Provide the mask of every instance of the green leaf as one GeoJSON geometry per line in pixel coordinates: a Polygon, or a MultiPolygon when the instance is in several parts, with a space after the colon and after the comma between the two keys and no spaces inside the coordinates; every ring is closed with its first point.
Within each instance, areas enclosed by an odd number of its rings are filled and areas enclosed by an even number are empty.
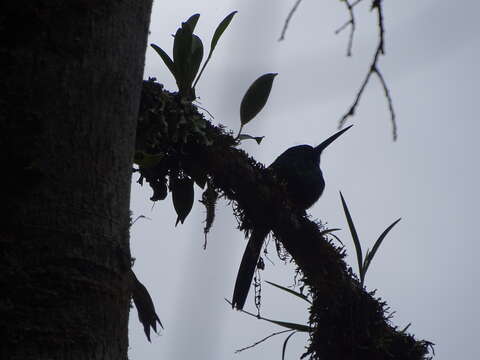
{"type": "Polygon", "coordinates": [[[193,88],[197,84],[206,66],[210,60],[214,50],[219,40],[219,39],[223,33],[229,25],[234,16],[237,11],[233,11],[222,20],[222,21],[217,27],[212,38],[210,46],[210,50],[207,58],[197,78],[194,83],[193,88]]]}
{"type": "Polygon", "coordinates": [[[199,37],[193,34],[193,30],[195,27],[199,17],[199,15],[195,14],[182,24],[182,26],[176,31],[173,50],[173,59],[176,71],[176,79],[179,90],[180,93],[188,98],[194,98],[194,92],[192,88],[192,84],[199,70],[203,56],[203,44],[199,37]]]}
{"type": "Polygon", "coordinates": [[[134,155],[134,159],[133,162],[139,166],[141,168],[147,168],[152,167],[156,165],[163,159],[164,159],[164,155],[162,154],[151,154],[141,151],[136,151],[134,155]]]}
{"type": "Polygon", "coordinates": [[[210,58],[220,38],[229,25],[234,16],[237,12],[238,11],[233,11],[225,17],[217,27],[212,38],[210,46],[210,50],[208,58],[210,58]]]}
{"type": "Polygon", "coordinates": [[[265,318],[262,317],[261,319],[275,324],[289,329],[294,330],[301,332],[309,332],[312,330],[309,326],[301,324],[288,322],[278,321],[265,318]]]}
{"type": "Polygon", "coordinates": [[[363,258],[361,246],[353,221],[353,220],[348,209],[347,205],[341,192],[340,193],[341,199],[343,207],[345,214],[354,243],[356,251],[357,259],[359,270],[360,277],[362,285],[363,285],[364,276],[363,269],[363,258]]]}
{"type": "Polygon", "coordinates": [[[285,340],[282,347],[282,360],[285,360],[285,353],[287,344],[289,340],[296,332],[297,331],[293,331],[285,340]]]}
{"type": "Polygon", "coordinates": [[[201,40],[198,36],[194,35],[192,35],[192,45],[190,63],[190,72],[189,83],[192,84],[197,74],[200,67],[201,62],[202,62],[204,51],[203,44],[201,40]]]}
{"type": "Polygon", "coordinates": [[[197,23],[200,16],[201,15],[197,13],[197,14],[192,15],[185,23],[189,25],[191,29],[192,33],[194,31],[197,23]]]}
{"type": "Polygon", "coordinates": [[[370,250],[368,247],[367,249],[364,260],[363,265],[363,267],[362,272],[365,268],[365,266],[367,262],[367,260],[370,256],[370,250]]]}
{"type": "Polygon", "coordinates": [[[237,138],[240,141],[249,139],[254,140],[260,145],[261,142],[265,136],[257,137],[252,136],[247,134],[239,134],[237,138]]]}
{"type": "Polygon", "coordinates": [[[179,222],[184,223],[184,221],[190,212],[192,208],[194,200],[194,184],[193,180],[187,177],[183,178],[178,178],[174,176],[170,176],[170,188],[172,192],[172,198],[174,207],[178,217],[175,226],[177,226],[179,222]]]}
{"type": "Polygon", "coordinates": [[[186,94],[188,93],[191,87],[190,76],[191,71],[190,66],[190,60],[192,49],[192,40],[193,36],[190,26],[184,23],[183,23],[181,28],[177,29],[175,36],[173,50],[173,59],[176,71],[176,78],[177,84],[181,93],[186,94]]]}
{"type": "Polygon", "coordinates": [[[261,76],[254,81],[250,86],[244,96],[241,103],[240,110],[240,118],[242,126],[246,124],[250,121],[262,110],[265,105],[267,101],[272,87],[273,81],[277,73],[268,73],[261,76]]]}
{"type": "Polygon", "coordinates": [[[268,281],[265,280],[266,282],[267,283],[278,288],[282,290],[298,297],[302,299],[311,304],[311,302],[306,295],[305,295],[301,293],[290,289],[279,285],[275,283],[268,281]]]}
{"type": "Polygon", "coordinates": [[[167,53],[155,44],[152,43],[151,46],[159,55],[174,77],[176,77],[176,74],[175,67],[174,63],[167,53]]]}
{"type": "Polygon", "coordinates": [[[384,231],[379,237],[375,243],[371,251],[366,254],[365,259],[363,272],[366,273],[370,264],[374,257],[381,244],[386,236],[390,231],[401,219],[402,218],[400,218],[395,221],[388,227],[384,230],[384,231]]]}
{"type": "MultiPolygon", "coordinates": [[[[311,330],[310,326],[294,323],[286,322],[273,320],[256,315],[250,312],[244,310],[240,310],[241,312],[258,319],[270,322],[289,329],[298,331],[303,332],[310,332],[311,330]]],[[[223,299],[231,306],[232,306],[232,302],[227,299],[223,299]]]]}

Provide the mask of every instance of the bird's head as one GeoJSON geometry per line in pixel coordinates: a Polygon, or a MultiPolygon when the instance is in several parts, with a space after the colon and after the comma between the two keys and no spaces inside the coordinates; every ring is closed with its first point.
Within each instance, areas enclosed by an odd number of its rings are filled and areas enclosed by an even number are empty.
{"type": "Polygon", "coordinates": [[[344,133],[354,125],[351,125],[341,130],[331,136],[314,148],[312,148],[315,155],[314,156],[318,159],[318,163],[320,160],[320,156],[325,148],[333,142],[344,133]]]}
{"type": "Polygon", "coordinates": [[[288,172],[297,167],[304,170],[305,168],[312,169],[319,166],[320,162],[320,156],[323,150],[353,125],[350,126],[334,134],[317,146],[313,147],[309,145],[302,145],[294,146],[288,149],[277,158],[271,166],[273,168],[280,172],[284,169],[288,172]]]}

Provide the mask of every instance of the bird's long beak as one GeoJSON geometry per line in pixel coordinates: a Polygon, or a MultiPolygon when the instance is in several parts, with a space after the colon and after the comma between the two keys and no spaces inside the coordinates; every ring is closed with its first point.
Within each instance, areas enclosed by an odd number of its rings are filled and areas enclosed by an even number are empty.
{"type": "Polygon", "coordinates": [[[350,125],[344,129],[339,131],[333,135],[314,148],[315,151],[319,156],[323,150],[340,136],[354,125],[350,125]]]}

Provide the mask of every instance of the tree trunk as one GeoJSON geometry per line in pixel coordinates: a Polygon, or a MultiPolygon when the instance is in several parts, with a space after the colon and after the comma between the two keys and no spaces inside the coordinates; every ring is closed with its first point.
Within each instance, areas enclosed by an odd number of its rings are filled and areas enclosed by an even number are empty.
{"type": "Polygon", "coordinates": [[[1,180],[0,239],[0,359],[127,359],[128,340],[127,329],[130,299],[129,278],[130,261],[129,242],[129,204],[132,156],[151,5],[151,0],[126,1],[122,0],[89,1],[85,0],[55,1],[7,0],[0,10],[1,43],[0,98],[0,125],[1,163],[5,170],[1,180]]]}

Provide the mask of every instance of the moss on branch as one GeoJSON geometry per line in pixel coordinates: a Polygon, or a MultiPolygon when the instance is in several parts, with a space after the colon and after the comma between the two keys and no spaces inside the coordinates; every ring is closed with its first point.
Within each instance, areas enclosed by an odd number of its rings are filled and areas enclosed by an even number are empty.
{"type": "Polygon", "coordinates": [[[140,176],[152,185],[155,200],[156,187],[166,187],[167,177],[180,173],[191,178],[201,185],[207,182],[209,186],[234,203],[234,212],[239,224],[239,229],[248,234],[256,224],[271,227],[275,237],[291,255],[303,274],[303,281],[309,288],[313,301],[310,311],[311,340],[305,356],[315,359],[403,359],[427,359],[432,343],[422,340],[416,340],[414,336],[398,329],[392,325],[386,304],[362,287],[351,269],[344,261],[345,253],[342,247],[338,247],[323,237],[317,224],[311,221],[305,213],[298,213],[292,207],[284,185],[278,182],[272,172],[236,147],[237,141],[222,127],[213,125],[202,116],[194,105],[175,94],[164,90],[162,85],[152,79],[144,82],[137,134],[137,152],[155,156],[160,160],[153,166],[139,168],[140,176]]]}

